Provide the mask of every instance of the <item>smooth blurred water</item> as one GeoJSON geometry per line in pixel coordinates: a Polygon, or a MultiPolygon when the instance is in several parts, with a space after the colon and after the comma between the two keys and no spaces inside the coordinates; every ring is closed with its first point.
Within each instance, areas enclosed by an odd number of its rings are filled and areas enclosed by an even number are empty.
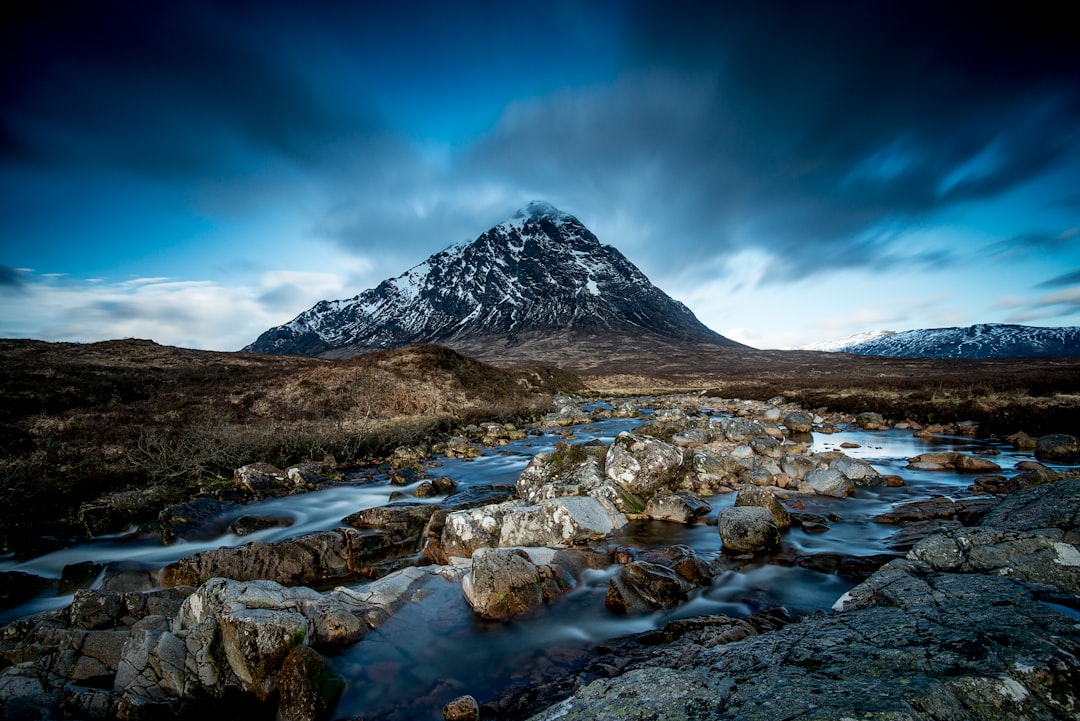
{"type": "MultiPolygon", "coordinates": [[[[1005,470],[1033,457],[996,442],[963,438],[917,439],[908,431],[847,431],[830,435],[814,434],[813,451],[838,450],[871,463],[879,472],[904,477],[904,487],[860,487],[852,499],[798,496],[801,511],[839,518],[823,533],[807,533],[795,527],[784,532],[781,550],[720,574],[709,587],[695,591],[688,602],[672,611],[629,617],[608,613],[603,602],[614,568],[584,572],[576,587],[530,618],[508,623],[492,623],[475,620],[458,585],[435,577],[426,585],[422,602],[408,604],[386,624],[331,660],[348,684],[335,716],[392,719],[441,718],[441,706],[465,692],[486,699],[509,687],[556,675],[580,659],[588,645],[657,627],[671,619],[714,613],[742,616],[768,606],[783,606],[794,614],[828,609],[854,582],[791,564],[793,556],[821,553],[869,556],[887,551],[883,541],[898,528],[870,520],[900,502],[964,494],[975,475],[943,471],[908,471],[907,459],[920,453],[952,450],[985,453],[1005,470]],[[845,441],[860,447],[839,449],[845,441]]],[[[29,560],[0,559],[0,570],[16,570],[58,579],[64,566],[85,561],[134,563],[153,569],[199,551],[255,541],[268,542],[336,527],[344,517],[363,509],[386,504],[395,491],[410,495],[418,483],[404,487],[390,485],[385,478],[371,482],[335,486],[310,493],[248,504],[231,514],[290,518],[292,526],[266,529],[244,537],[228,534],[212,539],[162,545],[158,537],[130,533],[100,538],[29,560]]],[[[535,453],[552,449],[570,431],[576,443],[597,439],[607,445],[619,432],[637,427],[643,420],[612,419],[527,437],[473,459],[434,458],[426,475],[452,477],[460,488],[513,483],[535,453]]],[[[684,543],[709,562],[720,555],[721,545],[715,525],[639,521],[610,542],[638,549],[684,543]]],[[[22,606],[0,612],[0,622],[69,603],[72,597],[44,595],[22,606]]],[[[714,496],[709,521],[734,501],[735,493],[714,496]]]]}

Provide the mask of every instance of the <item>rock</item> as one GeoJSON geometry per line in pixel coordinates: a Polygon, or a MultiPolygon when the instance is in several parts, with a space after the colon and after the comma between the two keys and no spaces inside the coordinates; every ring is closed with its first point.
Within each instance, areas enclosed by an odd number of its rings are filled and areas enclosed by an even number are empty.
{"type": "Polygon", "coordinates": [[[386,542],[385,548],[395,548],[397,556],[405,556],[418,552],[422,535],[437,507],[431,504],[417,503],[396,503],[389,505],[365,509],[344,518],[341,522],[356,529],[372,529],[380,531],[386,542]]]}
{"type": "Polygon", "coordinates": [[[949,498],[943,497],[935,497],[930,499],[899,504],[887,512],[874,516],[872,520],[879,523],[906,523],[936,519],[955,519],[957,512],[957,504],[949,498]]]}
{"type": "Polygon", "coordinates": [[[919,542],[911,550],[907,558],[923,562],[934,570],[956,573],[988,573],[1053,586],[1074,594],[1080,594],[1080,551],[1074,545],[1053,540],[1045,536],[1018,531],[989,528],[959,528],[932,535],[919,542]]]}
{"type": "Polygon", "coordinates": [[[641,414],[637,405],[629,400],[616,406],[613,412],[614,417],[619,418],[636,418],[641,414]]]}
{"type": "Polygon", "coordinates": [[[737,644],[718,642],[708,628],[696,628],[676,638],[676,646],[659,645],[673,635],[657,632],[636,652],[625,650],[607,660],[608,674],[594,672],[566,689],[570,696],[529,717],[534,721],[624,721],[628,719],[751,719],[769,721],[797,718],[896,721],[967,719],[994,721],[1023,718],[1071,720],[1080,708],[1080,688],[1075,683],[1080,667],[1075,651],[1080,637],[1075,618],[1044,605],[1032,591],[1016,581],[974,574],[942,574],[912,561],[894,560],[844,597],[836,614],[815,614],[767,633],[744,632],[737,644]],[[619,666],[612,662],[629,655],[619,666]]]}
{"type": "Polygon", "coordinates": [[[809,491],[821,495],[842,498],[852,495],[854,491],[854,484],[852,480],[844,476],[837,468],[831,466],[826,468],[815,468],[806,474],[800,488],[805,484],[809,491]]]}
{"type": "Polygon", "coordinates": [[[54,585],[55,581],[32,574],[19,571],[1,571],[0,576],[0,608],[14,607],[42,593],[47,589],[54,585]]]}
{"type": "Polygon", "coordinates": [[[508,501],[503,503],[489,505],[452,512],[447,515],[441,537],[441,546],[445,556],[470,558],[475,550],[484,547],[498,547],[504,518],[517,508],[528,505],[521,501],[508,501]]]}
{"type": "Polygon", "coordinates": [[[784,528],[791,525],[791,518],[789,513],[771,491],[755,486],[743,486],[738,492],[734,503],[735,507],[752,506],[760,507],[768,510],[779,528],[784,528]]]}
{"type": "Polygon", "coordinates": [[[191,540],[206,540],[220,536],[227,530],[229,522],[226,514],[239,508],[239,504],[217,500],[212,498],[198,498],[191,501],[170,506],[162,510],[158,517],[162,542],[169,545],[178,539],[191,540]]]}
{"type": "Polygon", "coordinates": [[[608,478],[614,481],[631,493],[645,495],[653,493],[671,482],[683,461],[683,453],[679,448],[651,437],[622,432],[614,441],[608,449],[605,460],[605,473],[608,478]]]}
{"type": "Polygon", "coordinates": [[[924,453],[909,459],[908,468],[919,470],[939,470],[954,469],[958,471],[988,473],[1002,470],[997,464],[987,459],[958,452],[946,452],[944,453],[924,453]]]}
{"type": "Polygon", "coordinates": [[[1075,463],[1080,461],[1080,440],[1075,436],[1064,434],[1053,434],[1040,437],[1036,442],[1035,455],[1038,459],[1068,463],[1075,463]]]}
{"type": "Polygon", "coordinates": [[[588,423],[592,420],[590,415],[583,411],[575,405],[571,404],[558,407],[556,411],[545,415],[541,420],[540,426],[545,428],[558,427],[563,427],[588,423]]]}
{"type": "Polygon", "coordinates": [[[444,721],[479,721],[480,717],[480,711],[479,706],[475,698],[469,695],[467,695],[456,698],[444,706],[443,711],[443,715],[444,721]]]}
{"type": "Polygon", "coordinates": [[[568,545],[601,539],[626,526],[628,521],[624,515],[605,501],[591,497],[566,497],[545,501],[533,506],[519,506],[503,517],[498,546],[502,547],[568,545]]]}
{"type": "Polygon", "coordinates": [[[925,538],[933,534],[962,527],[961,521],[953,519],[939,519],[935,518],[910,522],[905,524],[885,540],[885,546],[894,551],[908,551],[916,544],[925,538]]]}
{"type": "Polygon", "coordinates": [[[1006,437],[1006,440],[1019,450],[1025,450],[1034,451],[1037,447],[1037,439],[1031,437],[1023,431],[1006,437]]]}
{"type": "Polygon", "coordinates": [[[234,479],[237,485],[256,499],[262,499],[278,497],[291,493],[295,488],[295,483],[290,479],[285,471],[266,463],[256,463],[243,466],[234,470],[234,479]]]}
{"type": "Polygon", "coordinates": [[[623,485],[608,478],[602,471],[603,449],[581,446],[568,446],[560,443],[554,452],[536,454],[520,475],[516,483],[518,497],[530,503],[537,503],[543,500],[567,496],[589,496],[604,499],[623,512],[637,513],[643,510],[644,502],[637,494],[629,491],[623,485]]]}
{"type": "Polygon", "coordinates": [[[773,548],[779,544],[780,537],[779,528],[772,514],[768,509],[755,506],[730,507],[720,512],[718,520],[718,528],[725,551],[735,553],[755,553],[773,548]]]}
{"type": "Polygon", "coordinates": [[[854,421],[861,427],[866,430],[888,430],[889,426],[881,414],[874,412],[865,412],[857,414],[854,421]]]}
{"type": "Polygon", "coordinates": [[[355,575],[365,564],[380,560],[380,552],[387,548],[387,542],[380,536],[363,537],[354,529],[339,529],[332,531],[317,532],[269,544],[255,542],[236,547],[227,547],[196,553],[166,566],[161,575],[162,587],[184,586],[198,586],[215,577],[238,579],[265,579],[288,585],[303,585],[335,578],[345,578],[355,575]]]}
{"type": "Polygon", "coordinates": [[[280,528],[292,526],[294,522],[291,518],[271,516],[257,516],[243,515],[236,519],[229,527],[229,531],[238,536],[246,536],[264,530],[271,528],[280,528]]]}
{"type": "Polygon", "coordinates": [[[846,478],[852,481],[859,486],[878,486],[885,485],[885,479],[866,461],[851,458],[845,455],[841,455],[830,462],[829,467],[838,471],[846,478]]]}
{"type": "Polygon", "coordinates": [[[711,583],[713,574],[708,565],[687,546],[677,545],[639,552],[619,569],[611,581],[605,599],[606,608],[617,613],[629,614],[644,613],[662,608],[670,609],[686,601],[693,588],[705,586],[711,583]]]}
{"type": "Polygon", "coordinates": [[[755,421],[737,417],[731,418],[723,418],[719,423],[719,433],[723,435],[727,440],[738,443],[748,441],[753,438],[767,436],[768,434],[761,424],[755,421]]]}
{"type": "Polygon", "coordinates": [[[327,717],[333,709],[345,686],[345,680],[334,672],[325,658],[308,646],[300,646],[291,650],[283,662],[278,683],[279,698],[276,717],[277,721],[318,721],[327,717]]]}
{"type": "Polygon", "coordinates": [[[307,631],[307,621],[300,613],[278,610],[246,609],[223,613],[218,617],[224,654],[229,666],[239,679],[243,690],[253,693],[260,701],[265,700],[277,687],[282,664],[291,652],[305,643],[307,631]]]}
{"type": "Polygon", "coordinates": [[[980,525],[995,529],[1037,532],[1050,538],[1072,544],[1080,544],[1080,480],[1062,480],[1019,490],[1007,496],[982,518],[980,525]]]}
{"type": "Polygon", "coordinates": [[[815,461],[809,457],[802,455],[786,455],[781,459],[780,464],[781,470],[785,474],[792,480],[796,482],[803,480],[806,474],[818,467],[815,461]]]}
{"type": "MultiPolygon", "coordinates": [[[[106,567],[102,564],[89,561],[85,561],[80,563],[65,565],[61,572],[61,577],[57,593],[61,595],[71,594],[78,590],[90,587],[106,567]]],[[[4,605],[3,591],[0,590],[0,606],[4,605]]],[[[4,589],[8,587],[6,583],[0,583],[0,589],[4,589]]],[[[1,580],[4,574],[0,574],[1,580]]]]}
{"type": "Polygon", "coordinates": [[[676,491],[678,492],[657,494],[650,498],[644,509],[644,514],[653,519],[671,521],[679,523],[690,523],[707,514],[711,509],[711,505],[705,501],[699,496],[689,491],[676,491]]]}
{"type": "Polygon", "coordinates": [[[341,479],[341,474],[337,472],[332,463],[312,463],[300,463],[289,467],[285,470],[286,475],[293,484],[294,489],[300,489],[313,490],[325,484],[341,479]]]}
{"type": "Polygon", "coordinates": [[[755,454],[776,460],[780,459],[785,455],[783,446],[776,438],[770,437],[760,437],[749,440],[749,445],[755,454]]]}
{"type": "Polygon", "coordinates": [[[672,440],[673,444],[680,447],[685,448],[700,446],[710,442],[712,436],[707,429],[701,428],[692,428],[679,432],[673,435],[672,440]]]}
{"type": "Polygon", "coordinates": [[[164,503],[165,491],[157,486],[141,491],[123,491],[109,494],[98,499],[81,505],[78,512],[78,518],[88,536],[92,537],[122,531],[134,524],[154,519],[164,503]]]}
{"type": "Polygon", "coordinates": [[[472,556],[472,571],[462,579],[462,588],[466,599],[476,615],[487,620],[507,620],[531,612],[570,586],[571,582],[566,573],[558,566],[538,566],[532,563],[524,551],[512,549],[480,548],[472,556]]]}
{"type": "Polygon", "coordinates": [[[813,415],[804,411],[794,411],[784,416],[783,421],[784,426],[792,433],[810,433],[813,427],[814,421],[813,415]]]}

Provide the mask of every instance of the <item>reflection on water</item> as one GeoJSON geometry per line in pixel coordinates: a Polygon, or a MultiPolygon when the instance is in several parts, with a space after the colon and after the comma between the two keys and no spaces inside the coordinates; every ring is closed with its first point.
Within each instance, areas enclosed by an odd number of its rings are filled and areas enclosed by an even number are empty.
{"type": "MultiPolygon", "coordinates": [[[[673,611],[633,617],[612,615],[603,604],[613,569],[585,571],[575,588],[532,617],[507,624],[476,621],[462,597],[460,586],[436,577],[427,583],[423,602],[408,604],[384,626],[331,660],[349,683],[335,716],[389,719],[437,718],[444,703],[466,692],[484,700],[509,687],[553,676],[578,661],[590,644],[657,627],[671,619],[718,613],[741,617],[765,607],[781,605],[796,614],[828,609],[853,582],[790,564],[793,557],[821,552],[865,556],[886,552],[884,541],[897,528],[869,520],[897,503],[963,493],[972,481],[972,475],[906,469],[908,457],[931,451],[989,452],[1004,470],[1032,457],[1002,444],[965,438],[917,439],[908,431],[847,431],[831,435],[814,435],[813,451],[835,450],[845,443],[859,445],[841,451],[869,462],[880,472],[904,477],[904,487],[858,488],[854,498],[798,497],[799,511],[837,518],[825,533],[808,533],[796,527],[786,530],[780,552],[718,575],[710,587],[696,590],[685,604],[673,611]]],[[[394,491],[410,494],[414,486],[394,487],[384,481],[341,485],[306,494],[258,502],[236,509],[234,514],[289,518],[293,525],[265,529],[242,538],[234,535],[162,546],[158,537],[131,533],[101,538],[26,561],[0,557],[0,570],[17,570],[57,579],[65,566],[85,561],[138,563],[154,569],[195,552],[254,541],[269,542],[338,526],[342,518],[362,509],[386,504],[394,491]]],[[[439,459],[431,464],[429,476],[449,476],[461,487],[513,483],[535,453],[551,449],[563,437],[553,432],[494,449],[477,459],[439,459]]],[[[610,543],[639,548],[685,543],[708,561],[719,556],[721,545],[715,525],[636,522],[610,543]]],[[[637,427],[639,420],[613,419],[572,428],[576,443],[596,439],[608,444],[619,432],[637,427]]],[[[0,616],[0,622],[70,603],[71,596],[43,596],[0,616]]],[[[709,521],[734,501],[734,494],[714,496],[709,521]]]]}

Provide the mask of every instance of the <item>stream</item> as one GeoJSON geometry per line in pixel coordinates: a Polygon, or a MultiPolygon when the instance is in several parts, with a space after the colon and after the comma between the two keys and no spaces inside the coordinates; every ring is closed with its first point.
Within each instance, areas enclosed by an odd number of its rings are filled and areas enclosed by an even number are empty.
{"type": "MultiPolygon", "coordinates": [[[[675,610],[638,616],[618,616],[605,609],[604,598],[614,569],[585,571],[575,586],[532,617],[508,623],[481,622],[473,616],[458,585],[435,577],[427,583],[422,602],[407,604],[384,625],[329,660],[348,683],[334,718],[440,719],[443,705],[466,692],[482,702],[508,688],[561,674],[577,661],[590,645],[658,627],[674,618],[720,613],[739,617],[767,607],[784,606],[793,616],[830,608],[855,582],[778,561],[795,554],[826,553],[866,556],[888,552],[884,542],[898,527],[869,520],[896,504],[939,496],[964,496],[974,476],[950,471],[918,471],[905,468],[909,457],[928,452],[990,453],[1005,472],[1033,455],[997,441],[956,437],[914,438],[910,430],[869,431],[847,430],[829,435],[814,433],[812,451],[838,450],[843,442],[859,446],[841,449],[849,456],[870,462],[882,475],[900,475],[906,484],[899,487],[859,487],[853,497],[798,496],[806,512],[839,517],[824,533],[810,533],[794,527],[785,530],[779,552],[717,576],[711,586],[697,591],[675,610]]],[[[128,533],[99,538],[28,560],[0,557],[0,571],[20,571],[58,580],[65,566],[88,561],[126,568],[154,569],[203,550],[255,541],[270,542],[339,526],[343,517],[362,509],[387,504],[392,491],[410,495],[418,483],[402,487],[383,482],[339,485],[308,493],[247,504],[234,515],[290,517],[292,526],[269,528],[243,537],[227,534],[216,538],[162,545],[159,536],[128,533]]],[[[557,429],[494,449],[475,459],[432,458],[427,476],[449,476],[462,488],[513,483],[535,453],[552,449],[566,430],[557,429]]],[[[709,562],[720,554],[721,544],[715,524],[717,513],[734,502],[735,493],[712,496],[709,523],[686,525],[654,521],[636,521],[610,543],[640,548],[684,543],[709,562]]],[[[619,432],[636,428],[648,418],[603,420],[571,428],[577,444],[594,439],[607,445],[619,432]]],[[[42,595],[20,606],[0,610],[0,625],[33,613],[67,606],[72,595],[42,595]]]]}

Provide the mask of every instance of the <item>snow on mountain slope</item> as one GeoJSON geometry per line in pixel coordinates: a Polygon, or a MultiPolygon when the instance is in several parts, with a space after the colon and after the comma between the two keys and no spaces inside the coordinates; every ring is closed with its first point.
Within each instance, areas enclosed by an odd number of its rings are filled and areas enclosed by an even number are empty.
{"type": "Polygon", "coordinates": [[[877,338],[838,347],[813,349],[828,350],[865,355],[898,356],[936,358],[990,358],[1064,356],[1080,356],[1080,327],[1050,328],[1001,324],[978,324],[972,326],[913,330],[898,332],[884,332],[877,338]]]}
{"type": "Polygon", "coordinates": [[[445,343],[478,338],[497,338],[512,346],[519,334],[557,331],[642,333],[742,347],[705,327],[690,310],[655,287],[645,275],[612,246],[604,245],[577,219],[543,202],[533,202],[467,245],[451,246],[402,274],[348,300],[323,301],[286,324],[268,330],[244,350],[264,353],[317,355],[344,347],[360,352],[425,342],[445,343]]]}
{"type": "Polygon", "coordinates": [[[800,350],[834,352],[844,351],[853,346],[894,334],[897,331],[885,330],[876,330],[874,331],[868,331],[852,335],[845,338],[799,346],[794,350],[800,350]]]}

